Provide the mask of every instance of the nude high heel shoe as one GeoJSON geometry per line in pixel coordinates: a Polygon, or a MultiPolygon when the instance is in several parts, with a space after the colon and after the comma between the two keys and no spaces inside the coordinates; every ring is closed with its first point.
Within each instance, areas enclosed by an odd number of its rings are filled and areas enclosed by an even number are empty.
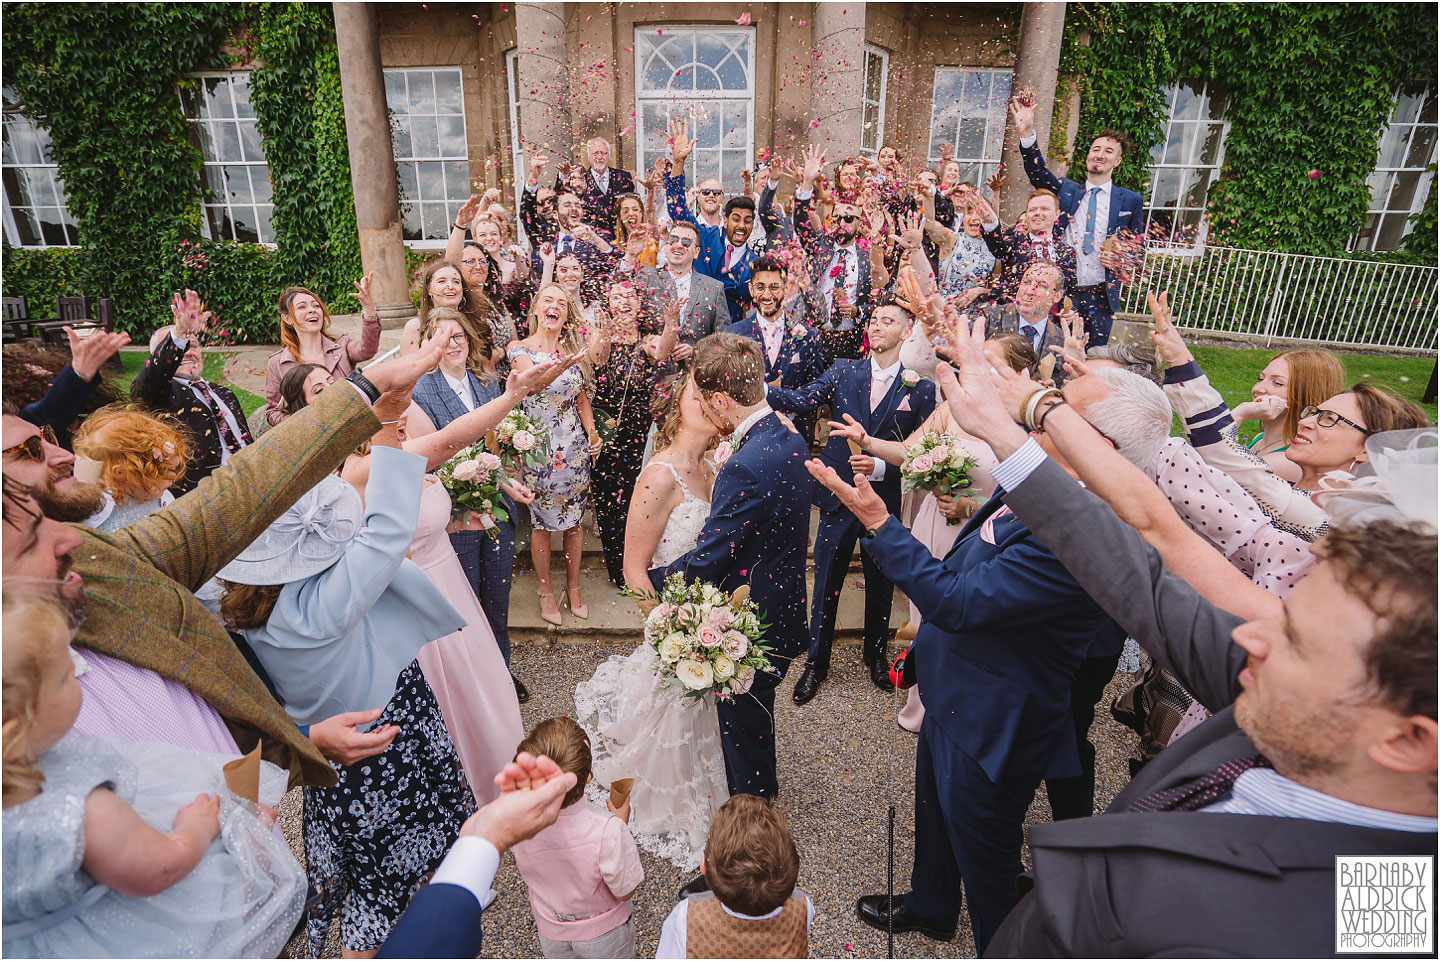
{"type": "Polygon", "coordinates": [[[557,606],[556,612],[552,614],[547,613],[544,608],[543,599],[548,597],[552,599],[552,603],[555,596],[553,591],[539,590],[537,596],[541,599],[540,608],[540,615],[543,620],[552,625],[557,626],[561,626],[562,622],[562,617],[557,606]]]}
{"type": "Polygon", "coordinates": [[[588,619],[588,608],[580,594],[580,587],[567,587],[566,590],[568,604],[572,613],[578,618],[583,619],[588,619]],[[576,598],[580,598],[577,605],[576,598]]]}

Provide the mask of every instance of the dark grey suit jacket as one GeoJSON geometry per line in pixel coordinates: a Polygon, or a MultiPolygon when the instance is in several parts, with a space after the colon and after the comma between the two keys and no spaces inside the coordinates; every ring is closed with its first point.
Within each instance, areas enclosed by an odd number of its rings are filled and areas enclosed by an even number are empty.
{"type": "MultiPolygon", "coordinates": [[[[723,285],[720,281],[692,269],[688,301],[680,325],[680,341],[692,346],[706,336],[724,328],[731,322],[723,285]]],[[[640,270],[640,282],[653,292],[666,297],[674,297],[676,289],[674,281],[667,269],[655,267],[640,270]]]]}
{"type": "Polygon", "coordinates": [[[1259,753],[1236,723],[1232,704],[1247,654],[1230,639],[1242,619],[1211,605],[1165,567],[1157,552],[1095,496],[1079,487],[1055,462],[1048,460],[1004,500],[1061,561],[1093,599],[1216,714],[1149,763],[1101,816],[1032,826],[1028,836],[1034,867],[1019,882],[1027,892],[990,942],[987,957],[1332,956],[1335,943],[1335,855],[1340,854],[1434,854],[1435,836],[1281,817],[1197,812],[1134,813],[1130,809],[1138,798],[1200,778],[1228,760],[1259,753]]]}

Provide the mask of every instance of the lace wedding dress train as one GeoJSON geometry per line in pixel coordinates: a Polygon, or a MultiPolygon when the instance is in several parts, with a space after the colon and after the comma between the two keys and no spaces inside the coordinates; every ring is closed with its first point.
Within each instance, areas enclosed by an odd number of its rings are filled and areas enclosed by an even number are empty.
{"type": "MultiPolygon", "coordinates": [[[[698,866],[714,813],[729,795],[714,701],[684,698],[679,688],[662,683],[656,672],[658,658],[654,648],[642,641],[630,655],[613,655],[598,667],[591,679],[578,685],[575,693],[576,719],[592,738],[592,798],[599,799],[614,779],[634,777],[629,828],[640,846],[690,872],[698,866]]],[[[691,494],[671,465],[657,462],[675,475],[685,497],[669,516],[651,567],[667,566],[694,547],[709,511],[709,503],[691,494]]]]}

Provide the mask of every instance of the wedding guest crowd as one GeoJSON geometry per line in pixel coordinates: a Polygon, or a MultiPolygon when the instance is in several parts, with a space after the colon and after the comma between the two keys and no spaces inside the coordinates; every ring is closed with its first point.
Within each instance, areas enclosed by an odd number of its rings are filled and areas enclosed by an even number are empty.
{"type": "Polygon", "coordinates": [[[1331,953],[1336,854],[1433,854],[1436,825],[1435,431],[1420,406],[1347,374],[1344,359],[1320,347],[1279,352],[1232,409],[1175,328],[1166,292],[1149,293],[1149,336],[1110,342],[1128,248],[1143,243],[1142,198],[1113,181],[1130,148],[1122,131],[1102,130],[1071,180],[1047,170],[1031,96],[1018,90],[1009,107],[1031,191],[1018,222],[1001,222],[995,183],[967,183],[949,155],[931,167],[884,143],[874,157],[766,156],[732,196],[716,177],[688,183],[692,123],[677,118],[651,171],[623,170],[610,141],[592,137],[570,158],[531,152],[513,213],[495,188],[458,206],[443,253],[416,269],[417,307],[394,354],[374,363],[382,333],[369,275],[355,281],[359,338],[332,332],[330,307],[308,287],[283,288],[256,426],[203,349],[211,322],[202,291],[176,291],[126,398],[98,373],[127,335],[69,336],[69,352],[6,347],[3,431],[5,954],[20,956],[275,956],[297,930],[317,957],[335,925],[346,956],[475,956],[501,856],[513,850],[545,957],[634,957],[639,939],[659,937],[658,957],[807,957],[817,907],[798,886],[802,849],[776,799],[794,783],[776,768],[775,689],[794,660],[796,705],[827,697],[839,605],[857,545],[864,579],[861,661],[871,684],[908,692],[897,722],[915,737],[913,870],[897,895],[861,894],[854,911],[871,928],[951,941],[965,915],[978,953],[994,956],[1331,953]],[[615,658],[578,683],[573,710],[526,727],[520,710],[531,694],[512,666],[511,611],[527,605],[557,631],[583,628],[596,598],[582,562],[592,534],[613,586],[650,595],[668,573],[751,596],[766,615],[775,667],[692,709],[655,682],[659,654],[615,658]],[[1091,725],[1129,639],[1148,655],[1133,701],[1164,689],[1168,710],[1135,719],[1143,744],[1129,786],[1098,812],[1091,725]],[[699,872],[657,930],[644,930],[630,908],[664,833],[664,855],[699,872]],[[288,788],[303,788],[303,869],[275,833],[273,807],[288,788]],[[527,540],[537,597],[514,597],[517,544],[527,540]],[[674,783],[624,787],[618,757],[674,783]],[[1025,826],[1042,780],[1051,822],[1025,826]],[[891,630],[895,587],[911,604],[908,625],[891,630]],[[671,819],[655,814],[663,791],[686,797],[671,819]],[[565,582],[558,590],[552,555],[559,533],[565,582]],[[1176,883],[1204,901],[1175,909],[1176,883]]]}

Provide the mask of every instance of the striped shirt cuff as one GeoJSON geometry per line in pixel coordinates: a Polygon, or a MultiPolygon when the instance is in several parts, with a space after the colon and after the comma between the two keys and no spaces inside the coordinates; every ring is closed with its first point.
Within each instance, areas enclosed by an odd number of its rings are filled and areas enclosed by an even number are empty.
{"type": "Polygon", "coordinates": [[[1171,367],[1166,370],[1164,377],[1164,384],[1176,384],[1198,379],[1203,373],[1197,361],[1193,360],[1187,363],[1171,367]]]}
{"type": "Polygon", "coordinates": [[[1006,491],[1015,491],[1021,483],[1043,463],[1047,456],[1043,449],[1034,438],[1030,437],[1017,450],[991,470],[991,475],[999,487],[1006,491]]]}

